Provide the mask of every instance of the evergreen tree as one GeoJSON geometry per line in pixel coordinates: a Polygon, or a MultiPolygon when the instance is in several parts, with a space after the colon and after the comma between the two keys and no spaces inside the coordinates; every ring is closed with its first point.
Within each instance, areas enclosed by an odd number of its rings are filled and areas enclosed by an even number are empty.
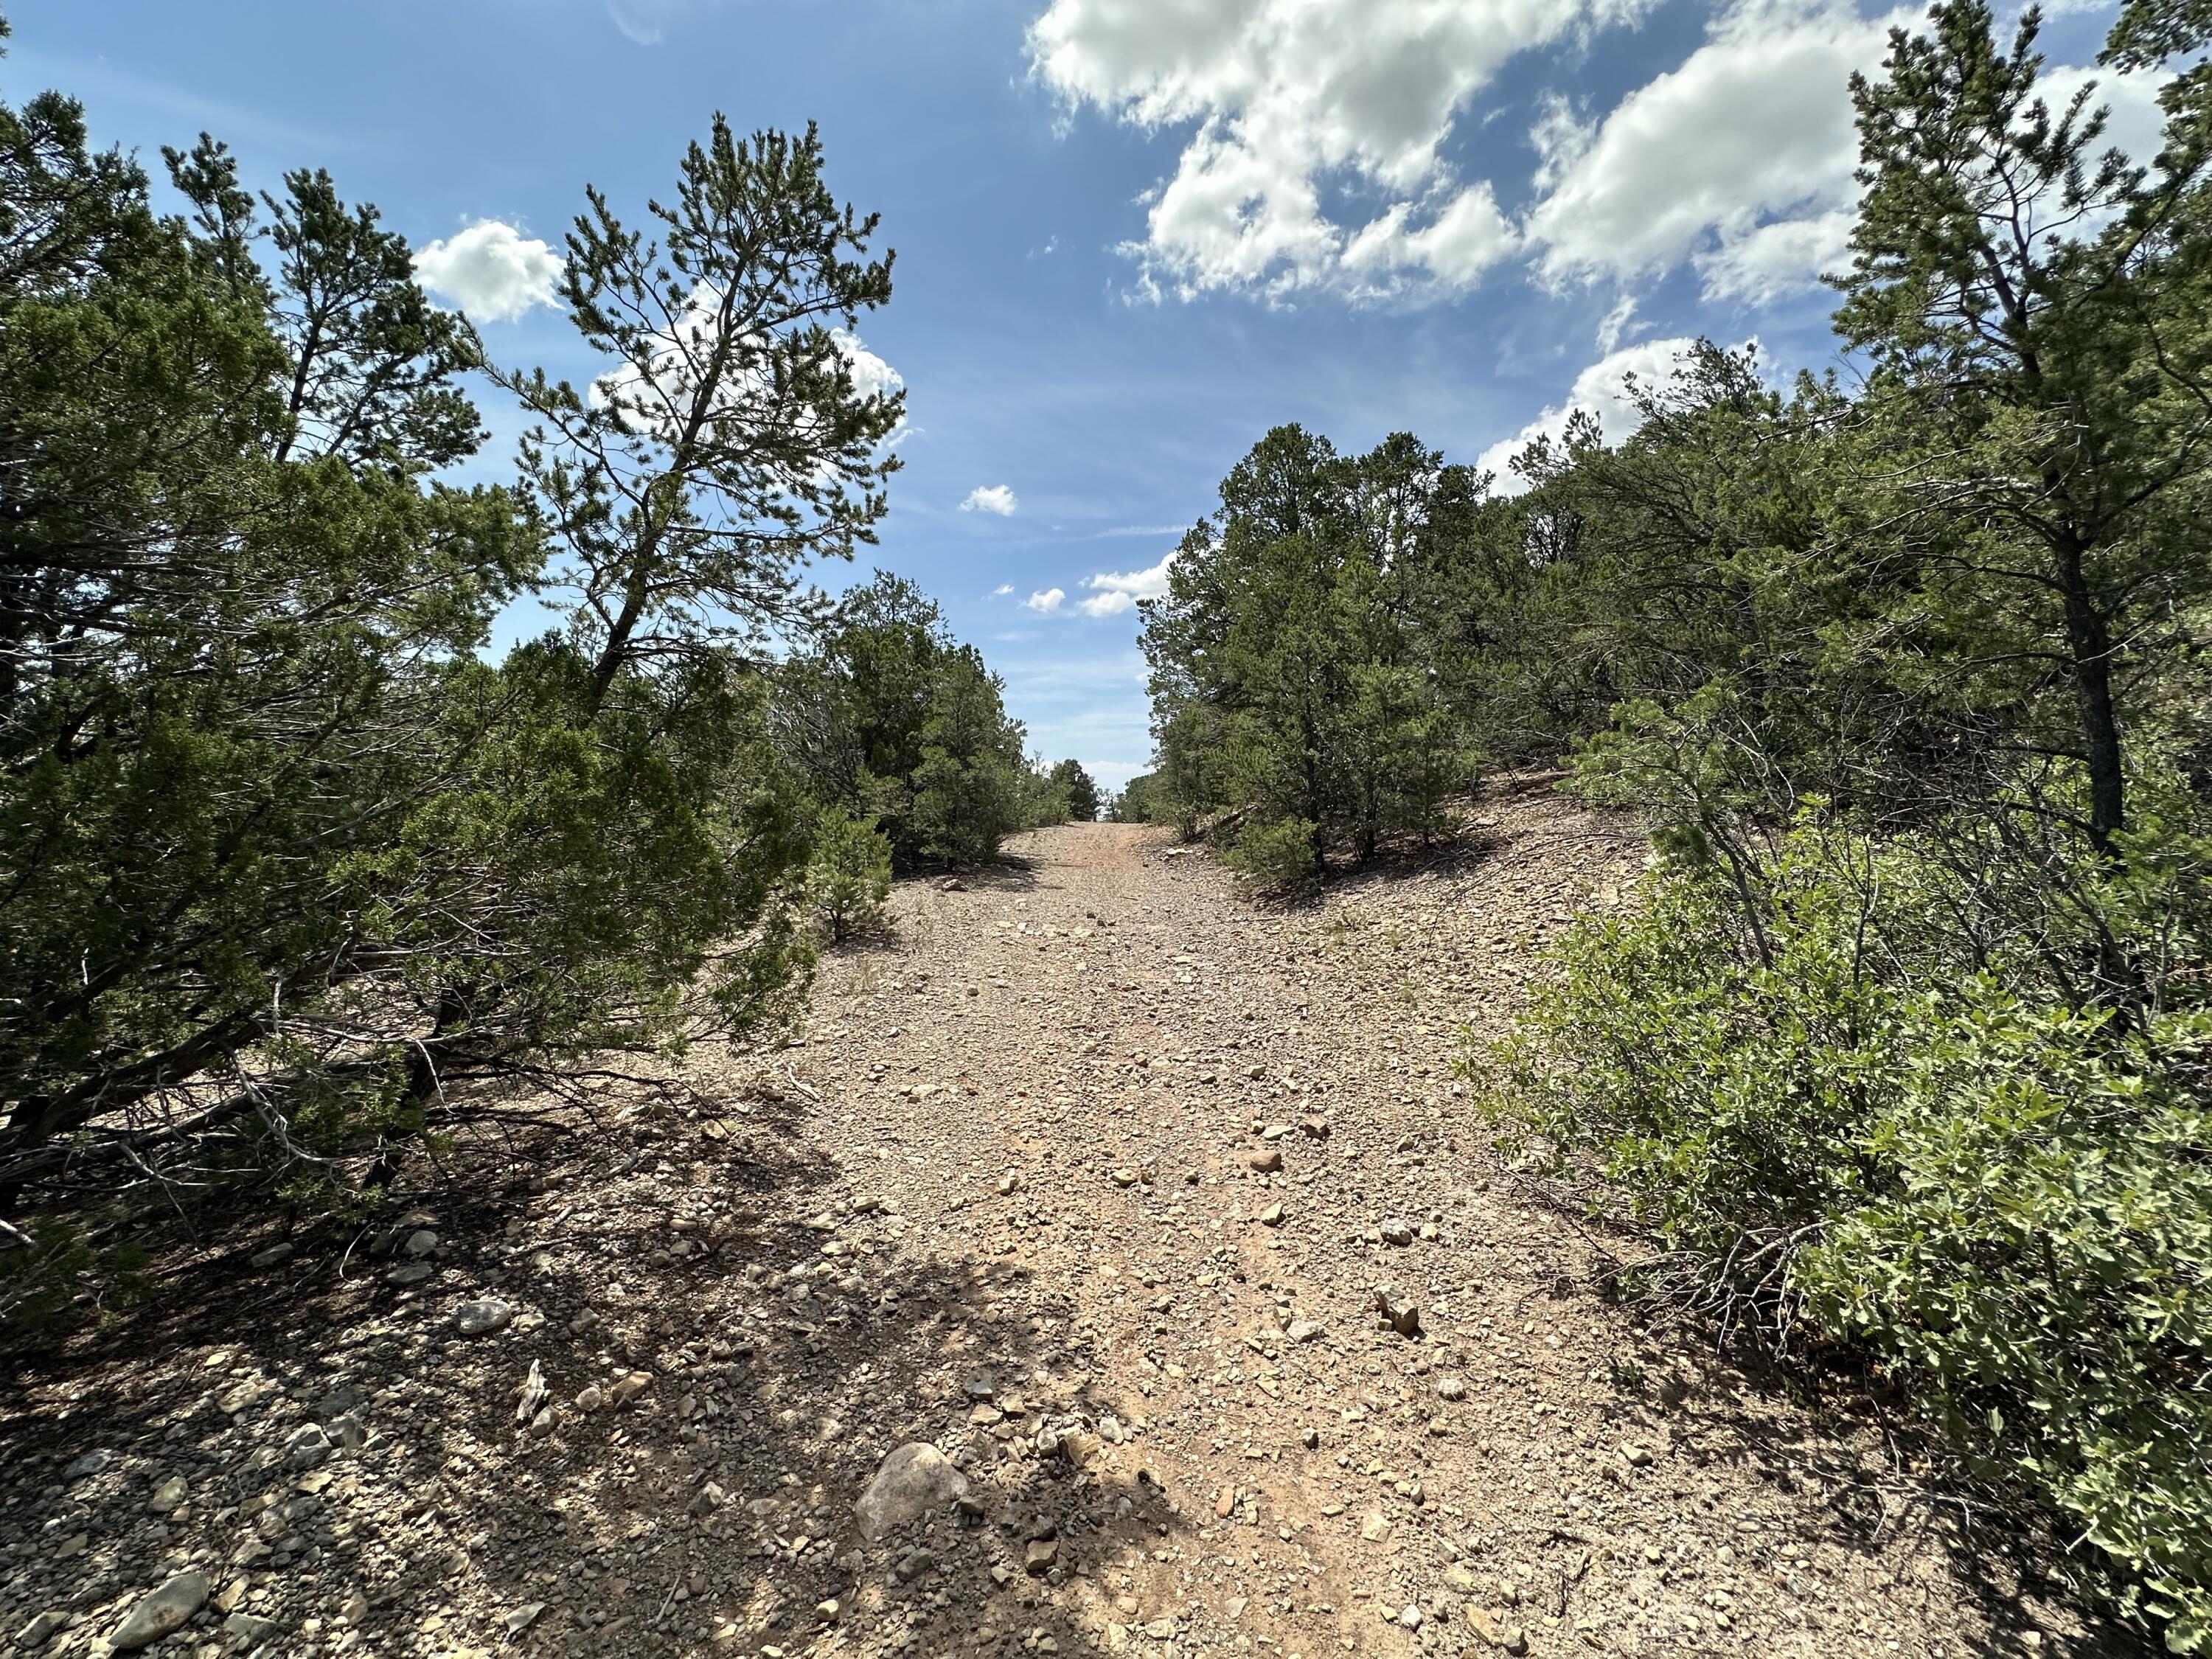
{"type": "Polygon", "coordinates": [[[1066,802],[1066,817],[1076,822],[1094,822],[1099,817],[1100,797],[1096,782],[1075,759],[1070,758],[1056,763],[1051,770],[1051,781],[1063,793],[1066,802]]]}

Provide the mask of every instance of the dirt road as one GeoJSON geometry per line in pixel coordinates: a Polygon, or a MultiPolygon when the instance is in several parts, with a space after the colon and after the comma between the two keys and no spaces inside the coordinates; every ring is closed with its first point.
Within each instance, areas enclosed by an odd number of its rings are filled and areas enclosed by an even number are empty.
{"type": "Polygon", "coordinates": [[[2,1641],[40,1613],[63,1622],[26,1651],[90,1653],[149,1589],[178,1573],[205,1572],[211,1600],[161,1652],[923,1654],[1725,1653],[1941,1656],[2089,1650],[2075,1627],[1987,1561],[1954,1556],[1945,1524],[1859,1425],[1813,1419],[1677,1346],[1656,1350],[1595,1295],[1592,1252],[1571,1224],[1528,1200],[1496,1163],[1451,1072],[1463,1024],[1502,1029],[1540,941],[1641,861],[1626,836],[1534,789],[1489,806],[1474,855],[1337,887],[1316,908],[1257,909],[1210,860],[1146,828],[1076,825],[1027,837],[1003,871],[902,889],[895,934],[828,962],[804,1042],[767,1059],[696,1053],[665,1096],[633,1097],[548,1164],[466,1148],[416,1209],[349,1250],[316,1238],[271,1267],[226,1255],[128,1332],[26,1367],[1,1447],[24,1474],[0,1500],[2,1641]],[[871,1541],[856,1530],[853,1504],[887,1452],[931,1443],[961,1466],[969,1498],[871,1541]],[[1382,1285],[1419,1318],[1407,1335],[1375,1310],[1382,1285]],[[496,1329],[462,1335],[469,1302],[504,1309],[496,1329]]]}

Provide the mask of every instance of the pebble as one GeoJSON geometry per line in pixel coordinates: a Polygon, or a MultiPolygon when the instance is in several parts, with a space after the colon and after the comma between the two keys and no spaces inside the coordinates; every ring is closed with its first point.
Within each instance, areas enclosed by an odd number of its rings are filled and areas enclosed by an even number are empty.
{"type": "Polygon", "coordinates": [[[494,1298],[465,1302],[456,1310],[454,1326],[462,1336],[471,1337],[496,1333],[507,1328],[513,1321],[513,1309],[505,1302],[494,1298]]]}
{"type": "Polygon", "coordinates": [[[289,1242],[280,1242],[252,1254],[248,1259],[249,1267],[256,1270],[263,1270],[280,1265],[290,1259],[295,1253],[295,1246],[289,1242]]]}

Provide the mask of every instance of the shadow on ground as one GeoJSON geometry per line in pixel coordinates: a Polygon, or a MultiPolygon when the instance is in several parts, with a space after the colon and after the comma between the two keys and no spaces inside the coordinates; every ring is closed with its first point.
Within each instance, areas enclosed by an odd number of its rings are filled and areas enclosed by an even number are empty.
{"type": "Polygon", "coordinates": [[[360,1233],[304,1236],[289,1261],[256,1273],[242,1248],[208,1253],[135,1316],[114,1328],[15,1354],[0,1410],[0,1542],[14,1565],[0,1594],[8,1636],[43,1611],[64,1620],[47,1653],[88,1652],[143,1592],[189,1565],[208,1572],[216,1596],[184,1635],[233,1652],[680,1654],[901,1648],[930,1653],[1084,1648],[1104,1620],[1097,1584],[1108,1567],[1156,1547],[1180,1525],[1171,1498],[1098,1431],[1107,1407],[1085,1391],[1083,1346],[1042,1351],[1026,1315],[1025,1269],[933,1252],[927,1218],[884,1214],[855,1177],[806,1146],[803,1097],[757,1085],[619,1103],[588,1136],[472,1139],[407,1172],[412,1185],[360,1233]],[[911,1440],[932,1441],[963,1466],[972,1499],[874,1542],[860,1539],[852,1504],[888,1451],[911,1440]],[[464,1335],[461,1308],[495,1299],[507,1310],[503,1329],[464,1335]]]}

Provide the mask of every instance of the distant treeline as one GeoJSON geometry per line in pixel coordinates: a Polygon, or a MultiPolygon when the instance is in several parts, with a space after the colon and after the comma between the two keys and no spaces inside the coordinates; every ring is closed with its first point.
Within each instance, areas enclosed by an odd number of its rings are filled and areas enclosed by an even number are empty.
{"type": "Polygon", "coordinates": [[[1401,434],[1356,458],[1295,427],[1270,432],[1223,483],[1219,511],[1189,533],[1146,620],[1159,763],[1122,810],[1210,828],[1236,864],[1283,892],[1451,823],[1446,807],[1490,766],[1565,757],[1575,790],[1644,816],[1662,858],[1627,915],[1586,919],[1568,938],[1516,1042],[1468,1063],[1508,1142],[1623,1230],[1623,1283],[1795,1359],[1851,1355],[1955,1447],[1954,1479],[2039,1493],[2082,1572],[2183,1652],[2212,1646],[2212,90],[2203,7],[2136,0],[2118,17],[2106,58],[2113,71],[2165,72],[2166,146],[2143,167],[2105,149],[2095,97],[2044,103],[2033,12],[2008,41],[1976,0],[1950,0],[1854,88],[1864,186],[1835,321],[1855,374],[1774,385],[1751,355],[1703,347],[1639,394],[1640,426],[1609,447],[1587,418],[1518,458],[1528,489],[1513,496],[1401,434]]]}

